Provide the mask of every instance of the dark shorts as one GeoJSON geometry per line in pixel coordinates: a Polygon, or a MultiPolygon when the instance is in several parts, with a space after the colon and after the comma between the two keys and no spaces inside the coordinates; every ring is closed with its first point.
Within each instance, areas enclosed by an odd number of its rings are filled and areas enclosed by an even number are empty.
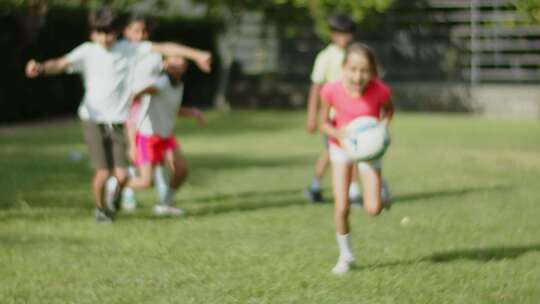
{"type": "Polygon", "coordinates": [[[127,153],[127,142],[123,124],[105,124],[86,121],[82,121],[82,125],[85,141],[88,148],[92,169],[112,169],[115,167],[127,167],[129,164],[127,153]]]}

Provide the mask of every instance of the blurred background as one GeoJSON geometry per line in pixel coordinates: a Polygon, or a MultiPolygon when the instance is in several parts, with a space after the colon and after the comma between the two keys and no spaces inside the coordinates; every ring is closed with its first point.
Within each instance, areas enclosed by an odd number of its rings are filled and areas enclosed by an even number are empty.
{"type": "Polygon", "coordinates": [[[105,1],[71,0],[1,0],[0,5],[0,102],[0,124],[62,116],[74,115],[83,92],[79,77],[69,75],[31,80],[24,78],[24,65],[31,57],[40,60],[62,56],[88,38],[87,15],[90,10],[104,4],[113,6],[126,13],[133,11],[148,14],[157,25],[150,38],[155,41],[177,41],[194,47],[211,50],[216,58],[211,75],[204,75],[193,66],[186,75],[185,104],[224,110],[238,108],[263,109],[303,109],[306,105],[311,69],[316,55],[328,42],[327,18],[335,12],[348,12],[358,22],[357,39],[371,45],[376,51],[383,70],[383,79],[393,87],[395,103],[400,110],[463,112],[503,117],[540,118],[540,1],[536,0],[239,0],[117,0],[105,1]]]}

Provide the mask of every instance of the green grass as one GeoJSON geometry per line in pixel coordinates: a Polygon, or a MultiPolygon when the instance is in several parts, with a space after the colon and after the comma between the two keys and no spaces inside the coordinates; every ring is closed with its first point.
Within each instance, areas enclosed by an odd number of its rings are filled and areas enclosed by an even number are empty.
{"type": "Polygon", "coordinates": [[[113,225],[97,225],[92,217],[93,203],[89,187],[91,174],[78,122],[70,121],[54,124],[0,129],[0,303],[401,303],[540,303],[540,123],[484,119],[467,116],[398,113],[392,128],[393,144],[385,159],[385,175],[395,195],[394,209],[372,219],[357,208],[352,212],[353,243],[359,267],[341,278],[329,273],[337,257],[331,204],[311,205],[304,201],[302,191],[310,179],[313,163],[322,145],[320,136],[305,135],[303,112],[234,112],[228,114],[208,113],[208,127],[199,130],[192,121],[179,121],[176,131],[191,166],[190,182],[177,194],[177,203],[188,211],[184,219],[157,219],[150,213],[156,194],[152,191],[141,192],[138,199],[144,204],[134,215],[121,215],[113,225]],[[81,161],[72,161],[69,155],[79,151],[86,157],[81,161]],[[400,224],[404,217],[411,219],[407,225],[400,224]]]}

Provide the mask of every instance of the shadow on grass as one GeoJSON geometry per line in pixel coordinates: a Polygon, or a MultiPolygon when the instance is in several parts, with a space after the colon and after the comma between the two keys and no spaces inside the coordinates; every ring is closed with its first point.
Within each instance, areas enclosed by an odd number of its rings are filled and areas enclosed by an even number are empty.
{"type": "Polygon", "coordinates": [[[284,196],[289,197],[295,194],[297,195],[301,193],[301,189],[289,189],[287,190],[280,190],[258,191],[250,191],[233,193],[221,194],[217,194],[206,196],[202,196],[177,200],[180,205],[185,202],[217,202],[235,199],[251,199],[249,198],[260,199],[266,197],[282,197],[284,196]]]}
{"type": "Polygon", "coordinates": [[[511,185],[494,185],[492,186],[481,186],[465,188],[448,190],[442,190],[421,192],[405,194],[399,194],[394,196],[393,201],[399,203],[411,202],[424,199],[438,198],[445,197],[462,196],[473,193],[480,192],[492,192],[507,191],[515,187],[511,185]]]}
{"type": "Polygon", "coordinates": [[[8,235],[0,235],[0,246],[7,246],[11,247],[16,246],[26,246],[31,247],[42,246],[44,245],[48,247],[55,245],[81,245],[85,244],[89,241],[83,238],[63,237],[52,237],[48,235],[38,234],[19,234],[11,233],[8,235]]]}
{"type": "Polygon", "coordinates": [[[391,267],[413,265],[424,262],[435,263],[448,263],[459,260],[470,260],[480,262],[500,261],[510,259],[515,259],[529,252],[540,252],[540,244],[531,244],[533,245],[511,246],[502,246],[482,248],[476,248],[462,249],[440,252],[436,252],[427,256],[416,259],[405,260],[355,267],[354,271],[367,270],[373,270],[381,268],[387,268],[391,267]]]}
{"type": "MultiPolygon", "coordinates": [[[[307,204],[307,201],[301,196],[302,192],[298,189],[291,189],[287,190],[253,191],[246,192],[197,197],[178,200],[178,205],[181,206],[187,203],[197,203],[197,205],[186,210],[186,217],[201,217],[214,215],[218,215],[235,212],[244,212],[256,210],[275,208],[283,208],[287,207],[307,204]]],[[[120,220],[127,219],[161,219],[166,220],[171,219],[178,220],[173,217],[157,217],[151,214],[143,214],[141,213],[119,218],[120,220]]]]}
{"type": "Polygon", "coordinates": [[[89,201],[88,203],[80,206],[63,206],[65,205],[50,207],[22,208],[14,208],[7,210],[0,210],[0,221],[17,220],[21,219],[38,222],[39,221],[49,221],[63,218],[76,219],[74,218],[88,219],[92,219],[94,214],[94,207],[93,202],[89,201]]]}
{"type": "Polygon", "coordinates": [[[425,260],[437,263],[443,263],[463,259],[481,261],[488,261],[510,259],[515,259],[524,254],[529,252],[540,251],[540,244],[535,245],[521,246],[512,246],[504,247],[506,246],[471,249],[465,249],[439,253],[435,253],[425,259],[425,260]]]}

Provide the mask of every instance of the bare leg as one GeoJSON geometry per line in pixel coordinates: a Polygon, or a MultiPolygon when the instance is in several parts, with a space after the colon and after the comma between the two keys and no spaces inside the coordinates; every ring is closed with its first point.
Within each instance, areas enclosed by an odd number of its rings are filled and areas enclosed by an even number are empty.
{"type": "Polygon", "coordinates": [[[152,187],[153,183],[153,168],[152,164],[148,163],[140,166],[139,167],[140,176],[135,177],[131,178],[127,184],[128,187],[135,189],[146,189],[152,187]]]}
{"type": "Polygon", "coordinates": [[[379,215],[382,209],[381,196],[381,174],[380,170],[367,166],[361,166],[359,169],[359,173],[361,177],[362,181],[362,186],[364,201],[364,208],[367,213],[374,216],[379,215]]]}
{"type": "Polygon", "coordinates": [[[325,174],[330,162],[329,159],[329,154],[327,150],[325,149],[326,150],[322,151],[319,157],[316,162],[315,169],[315,175],[319,180],[323,178],[325,174]]]}
{"type": "Polygon", "coordinates": [[[187,178],[188,174],[188,167],[187,162],[180,149],[176,148],[175,150],[167,151],[165,160],[168,167],[170,168],[172,175],[169,186],[173,189],[176,190],[184,183],[187,178]]]}
{"type": "Polygon", "coordinates": [[[177,149],[166,151],[165,161],[166,165],[171,169],[171,175],[170,184],[167,188],[164,195],[158,205],[155,206],[154,211],[157,215],[166,215],[179,216],[183,214],[183,210],[172,206],[177,189],[183,184],[187,177],[187,163],[179,148],[175,148],[177,149]]]}
{"type": "Polygon", "coordinates": [[[332,162],[333,190],[335,205],[335,214],[336,232],[343,235],[348,234],[350,230],[348,219],[349,212],[350,210],[348,194],[348,190],[351,178],[351,165],[344,162],[343,163],[337,162],[332,162]]]}
{"type": "Polygon", "coordinates": [[[97,169],[94,174],[92,183],[92,187],[96,205],[97,208],[100,209],[104,207],[104,200],[105,184],[107,180],[111,174],[110,170],[106,169],[97,169]]]}
{"type": "Polygon", "coordinates": [[[354,166],[345,162],[332,162],[333,189],[335,204],[335,212],[336,238],[340,252],[337,264],[333,267],[332,272],[336,274],[341,274],[348,271],[355,260],[352,251],[350,243],[350,227],[348,219],[350,208],[348,193],[348,191],[351,179],[351,168],[354,166]]]}

